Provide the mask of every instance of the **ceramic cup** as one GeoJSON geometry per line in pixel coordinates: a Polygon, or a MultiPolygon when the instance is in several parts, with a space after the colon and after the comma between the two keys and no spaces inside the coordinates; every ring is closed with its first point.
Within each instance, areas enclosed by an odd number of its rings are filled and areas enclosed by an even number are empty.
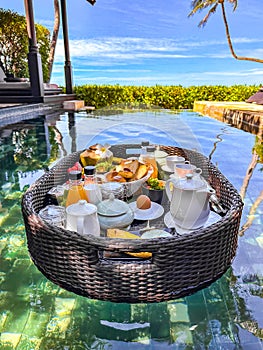
{"type": "Polygon", "coordinates": [[[189,162],[184,159],[186,158],[179,156],[174,155],[170,156],[167,156],[166,159],[166,163],[167,167],[173,171],[174,171],[174,168],[176,164],[189,164],[189,162]]]}
{"type": "Polygon", "coordinates": [[[198,174],[201,175],[202,171],[201,169],[196,167],[197,166],[190,164],[186,163],[184,164],[176,164],[174,168],[174,172],[175,176],[179,177],[180,178],[187,176],[185,175],[190,173],[196,175],[194,174],[198,174]]]}

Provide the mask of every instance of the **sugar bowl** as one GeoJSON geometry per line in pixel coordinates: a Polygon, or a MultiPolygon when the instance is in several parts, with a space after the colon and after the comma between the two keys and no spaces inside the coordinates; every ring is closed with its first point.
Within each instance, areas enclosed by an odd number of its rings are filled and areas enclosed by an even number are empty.
{"type": "Polygon", "coordinates": [[[101,229],[106,230],[109,228],[128,228],[134,219],[134,214],[129,205],[123,201],[115,198],[113,194],[111,193],[108,199],[106,199],[97,204],[97,209],[98,217],[101,229]]]}

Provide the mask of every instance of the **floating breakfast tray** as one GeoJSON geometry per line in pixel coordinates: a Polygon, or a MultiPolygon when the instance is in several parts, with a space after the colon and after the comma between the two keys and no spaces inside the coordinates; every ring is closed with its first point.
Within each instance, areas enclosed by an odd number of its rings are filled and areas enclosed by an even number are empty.
{"type": "MultiPolygon", "coordinates": [[[[28,248],[31,258],[39,270],[50,280],[64,289],[89,298],[118,302],[136,303],[141,302],[158,302],[174,299],[188,295],[207,286],[224,274],[231,264],[237,250],[238,233],[243,204],[237,191],[219,170],[204,156],[196,151],[170,146],[161,146],[160,149],[171,155],[178,155],[183,156],[193,164],[202,169],[202,174],[210,185],[214,188],[221,205],[225,208],[225,214],[216,223],[201,229],[183,234],[174,233],[172,237],[137,240],[96,237],[92,235],[81,236],[75,232],[49,225],[41,220],[38,213],[44,206],[47,192],[54,186],[65,183],[68,169],[79,159],[80,152],[76,152],[62,159],[53,168],[38,179],[24,194],[22,200],[22,210],[26,229],[28,248]],[[152,257],[148,259],[128,258],[118,258],[120,256],[126,256],[125,252],[152,252],[152,257]],[[118,256],[112,259],[114,255],[118,256]]],[[[132,149],[138,149],[139,145],[116,145],[111,147],[114,156],[126,158],[131,156],[132,149]]],[[[156,228],[164,228],[164,218],[162,216],[153,222],[156,228]]],[[[169,209],[169,202],[163,204],[166,213],[169,209]]],[[[140,222],[130,229],[140,229],[140,222]]]]}

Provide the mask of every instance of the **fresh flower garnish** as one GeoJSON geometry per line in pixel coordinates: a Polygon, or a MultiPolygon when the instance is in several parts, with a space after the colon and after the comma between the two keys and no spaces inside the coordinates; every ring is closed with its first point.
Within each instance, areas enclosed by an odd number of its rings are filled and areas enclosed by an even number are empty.
{"type": "Polygon", "coordinates": [[[111,145],[107,143],[103,145],[101,144],[97,144],[97,148],[95,152],[95,153],[100,155],[103,158],[108,156],[108,150],[110,149],[111,145]]]}

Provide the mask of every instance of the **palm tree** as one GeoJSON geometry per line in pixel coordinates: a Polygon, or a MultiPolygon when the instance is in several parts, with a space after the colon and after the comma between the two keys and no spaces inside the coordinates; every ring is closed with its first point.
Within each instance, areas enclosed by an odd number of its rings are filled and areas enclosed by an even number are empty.
{"type": "MultiPolygon", "coordinates": [[[[50,44],[50,49],[48,61],[48,67],[49,71],[48,76],[48,82],[50,81],[53,67],[55,52],[56,47],[57,43],[58,36],[60,24],[60,9],[59,2],[58,0],[54,0],[54,23],[52,37],[50,44]]],[[[92,6],[96,3],[96,0],[87,0],[92,6]]]]}
{"type": "MultiPolygon", "coordinates": [[[[258,59],[258,58],[238,56],[235,52],[233,46],[230,34],[228,23],[226,16],[225,4],[225,0],[193,0],[191,4],[192,10],[189,15],[189,17],[194,15],[194,14],[208,8],[210,9],[203,19],[199,22],[199,27],[203,27],[207,22],[211,15],[211,14],[215,13],[219,5],[220,7],[221,5],[222,14],[226,32],[226,35],[231,54],[235,59],[240,60],[251,61],[261,63],[263,63],[263,59],[258,59]]],[[[238,0],[227,0],[233,7],[233,11],[235,11],[237,7],[238,3],[238,0]]]]}
{"type": "Polygon", "coordinates": [[[48,67],[49,71],[48,76],[48,82],[49,82],[51,77],[53,66],[54,58],[55,54],[55,50],[57,42],[58,35],[59,31],[60,23],[60,9],[58,0],[54,0],[54,22],[52,38],[50,44],[50,49],[48,61],[48,67]]]}

